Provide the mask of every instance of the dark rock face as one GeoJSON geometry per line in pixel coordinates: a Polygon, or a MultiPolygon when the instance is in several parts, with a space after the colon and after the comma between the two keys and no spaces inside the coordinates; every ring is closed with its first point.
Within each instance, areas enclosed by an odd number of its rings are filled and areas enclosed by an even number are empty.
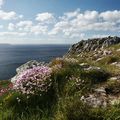
{"type": "Polygon", "coordinates": [[[72,54],[76,53],[87,52],[96,50],[100,48],[103,48],[108,47],[112,45],[114,45],[120,43],[120,38],[116,36],[115,37],[111,37],[109,36],[107,37],[101,38],[97,38],[85,40],[83,40],[71,46],[71,47],[68,52],[68,54],[72,54]]]}

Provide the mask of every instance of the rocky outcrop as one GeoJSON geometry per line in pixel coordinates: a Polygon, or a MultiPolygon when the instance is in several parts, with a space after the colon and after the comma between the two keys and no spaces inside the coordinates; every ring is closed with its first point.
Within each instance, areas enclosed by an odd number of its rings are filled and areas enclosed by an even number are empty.
{"type": "Polygon", "coordinates": [[[82,52],[87,52],[97,50],[97,49],[102,48],[108,47],[112,45],[114,45],[120,43],[120,38],[115,36],[116,37],[112,37],[108,36],[110,37],[98,38],[91,39],[85,40],[83,40],[71,46],[71,47],[68,52],[68,56],[70,54],[79,53],[80,54],[82,52]]]}
{"type": "Polygon", "coordinates": [[[12,78],[11,77],[11,82],[13,82],[13,84],[19,74],[24,71],[28,69],[32,69],[31,68],[43,65],[45,65],[45,63],[43,62],[39,62],[35,60],[30,60],[32,61],[29,61],[26,63],[22,65],[16,69],[17,74],[12,78]]]}
{"type": "Polygon", "coordinates": [[[16,71],[18,73],[23,72],[25,70],[35,67],[40,66],[46,63],[42,62],[39,62],[35,60],[30,60],[32,61],[29,61],[26,63],[17,68],[16,71]]]}

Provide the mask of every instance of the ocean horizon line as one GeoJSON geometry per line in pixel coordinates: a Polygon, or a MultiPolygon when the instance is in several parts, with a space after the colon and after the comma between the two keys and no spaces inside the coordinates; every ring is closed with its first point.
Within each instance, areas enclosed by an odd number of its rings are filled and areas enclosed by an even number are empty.
{"type": "Polygon", "coordinates": [[[4,43],[0,43],[0,45],[72,45],[73,44],[67,44],[69,43],[63,44],[65,43],[61,44],[63,43],[59,44],[58,44],[56,43],[57,44],[52,43],[52,44],[51,43],[45,44],[28,44],[30,43],[26,44],[16,44],[4,43]]]}

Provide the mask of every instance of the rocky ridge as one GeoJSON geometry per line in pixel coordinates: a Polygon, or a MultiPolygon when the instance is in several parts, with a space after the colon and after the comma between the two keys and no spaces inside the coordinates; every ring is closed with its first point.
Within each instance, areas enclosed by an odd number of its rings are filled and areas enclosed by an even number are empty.
{"type": "Polygon", "coordinates": [[[81,41],[77,43],[72,45],[68,52],[68,54],[72,54],[86,52],[93,51],[97,51],[97,49],[109,47],[109,46],[114,45],[120,43],[120,38],[116,36],[113,37],[109,36],[108,37],[100,38],[96,38],[85,40],[81,40],[81,41]]]}
{"type": "Polygon", "coordinates": [[[85,40],[83,40],[71,46],[71,47],[66,55],[67,58],[71,58],[73,57],[80,61],[80,66],[82,66],[85,71],[98,70],[104,69],[105,71],[109,71],[110,75],[110,77],[106,82],[102,83],[101,83],[97,86],[96,84],[94,89],[94,87],[92,88],[93,92],[86,95],[83,95],[81,98],[82,101],[94,107],[105,107],[109,105],[119,104],[120,102],[120,91],[119,87],[120,83],[120,38],[116,36],[115,37],[107,36],[109,37],[100,38],[96,38],[85,40]]]}

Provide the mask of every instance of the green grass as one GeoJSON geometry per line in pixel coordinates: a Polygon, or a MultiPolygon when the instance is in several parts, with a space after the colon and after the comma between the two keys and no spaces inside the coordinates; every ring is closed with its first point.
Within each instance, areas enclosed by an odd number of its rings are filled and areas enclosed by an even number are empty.
{"type": "MultiPolygon", "coordinates": [[[[111,48],[106,48],[113,51],[114,55],[107,56],[103,59],[102,60],[97,62],[92,60],[93,59],[89,57],[93,54],[92,52],[88,53],[84,53],[83,57],[77,56],[78,55],[70,56],[71,58],[73,57],[79,61],[78,63],[72,63],[62,60],[53,60],[50,65],[52,68],[55,64],[56,65],[62,64],[62,68],[59,70],[54,72],[51,77],[52,81],[52,85],[49,91],[45,94],[41,96],[33,96],[28,99],[26,96],[19,93],[13,92],[8,92],[2,96],[0,98],[0,120],[120,120],[120,106],[119,104],[112,106],[111,105],[104,108],[101,107],[95,108],[84,103],[80,100],[81,96],[86,95],[93,92],[92,90],[97,87],[106,86],[106,87],[109,91],[108,95],[119,95],[120,91],[120,87],[119,89],[120,83],[118,82],[111,82],[109,79],[110,76],[120,75],[120,69],[117,67],[110,64],[112,63],[120,60],[120,53],[115,51],[117,50],[116,49],[120,48],[120,45],[117,45],[113,46],[109,47],[111,48]],[[101,68],[101,70],[87,70],[89,71],[83,70],[83,68],[78,64],[83,63],[83,62],[93,66],[96,66],[101,68]],[[80,78],[83,82],[78,84],[76,84],[76,78],[80,78]],[[17,98],[19,98],[21,102],[18,102],[17,98]]],[[[0,83],[0,87],[3,88],[7,88],[7,87],[10,83],[10,81],[1,81],[0,83]]]]}
{"type": "Polygon", "coordinates": [[[7,88],[10,83],[10,81],[8,80],[1,80],[0,83],[0,87],[5,88],[6,86],[7,88]]]}

